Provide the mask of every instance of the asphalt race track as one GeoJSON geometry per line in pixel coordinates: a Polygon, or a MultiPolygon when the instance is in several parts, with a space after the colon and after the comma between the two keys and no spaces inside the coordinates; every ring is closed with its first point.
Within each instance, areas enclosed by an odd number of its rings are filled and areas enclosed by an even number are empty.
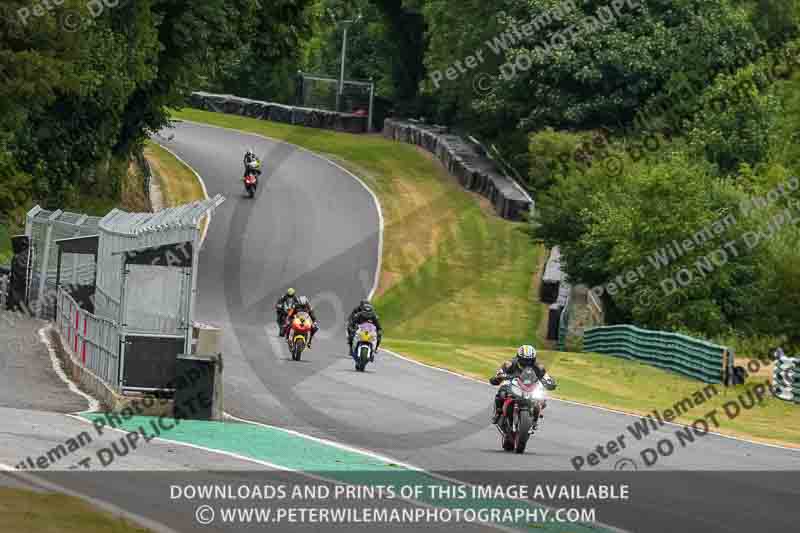
{"type": "Polygon", "coordinates": [[[488,422],[492,387],[410,362],[383,352],[364,374],[355,372],[344,341],[345,316],[373,287],[380,254],[380,216],[370,192],[345,171],[315,155],[286,144],[227,130],[182,122],[155,139],[178,155],[202,176],[210,195],[221,193],[228,199],[215,213],[201,257],[196,318],[224,328],[225,384],[226,411],[238,417],[280,426],[374,451],[413,465],[470,481],[506,471],[526,472],[522,479],[537,479],[537,472],[561,471],[577,481],[584,473],[573,473],[572,457],[584,456],[623,433],[628,437],[628,447],[601,463],[582,479],[613,479],[613,469],[638,467],[639,472],[627,472],[647,493],[601,520],[634,531],[794,530],[799,517],[800,483],[783,474],[777,483],[747,472],[794,470],[795,478],[800,478],[800,452],[706,434],[648,468],[642,462],[639,451],[666,437],[677,443],[676,426],[667,425],[641,442],[632,441],[627,429],[635,417],[558,401],[550,401],[542,427],[523,456],[501,452],[497,432],[488,422]],[[288,285],[311,298],[323,329],[300,363],[291,362],[287,347],[276,337],[273,304],[288,285]],[[255,200],[245,198],[241,181],[243,152],[252,146],[264,163],[264,174],[255,200]],[[684,471],[683,476],[663,471],[684,471]]]}

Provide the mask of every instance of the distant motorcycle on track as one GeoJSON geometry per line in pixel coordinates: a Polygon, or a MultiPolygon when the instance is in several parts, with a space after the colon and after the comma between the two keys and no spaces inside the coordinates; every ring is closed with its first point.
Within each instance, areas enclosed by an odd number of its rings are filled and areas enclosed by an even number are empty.
{"type": "Polygon", "coordinates": [[[247,164],[247,170],[243,180],[244,182],[245,191],[249,198],[254,198],[258,185],[258,175],[260,172],[261,163],[257,159],[247,164]]]}

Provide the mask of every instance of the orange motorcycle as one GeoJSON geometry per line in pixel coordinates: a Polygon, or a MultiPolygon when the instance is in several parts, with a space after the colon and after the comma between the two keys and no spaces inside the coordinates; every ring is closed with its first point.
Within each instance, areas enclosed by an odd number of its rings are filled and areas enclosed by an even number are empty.
{"type": "Polygon", "coordinates": [[[308,313],[304,312],[295,313],[294,309],[290,309],[287,314],[289,320],[287,341],[290,352],[294,361],[300,361],[303,352],[305,351],[309,344],[313,327],[313,321],[308,313]]]}

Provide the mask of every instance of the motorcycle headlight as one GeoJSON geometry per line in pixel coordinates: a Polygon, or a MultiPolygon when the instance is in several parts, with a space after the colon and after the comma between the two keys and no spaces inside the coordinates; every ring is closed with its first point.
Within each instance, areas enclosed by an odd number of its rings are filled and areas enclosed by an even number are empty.
{"type": "Polygon", "coordinates": [[[546,398],[546,392],[543,386],[537,386],[531,394],[533,400],[545,400],[546,398]]]}
{"type": "Polygon", "coordinates": [[[511,392],[515,395],[519,397],[523,397],[523,393],[521,388],[518,385],[514,384],[511,387],[511,392]]]}

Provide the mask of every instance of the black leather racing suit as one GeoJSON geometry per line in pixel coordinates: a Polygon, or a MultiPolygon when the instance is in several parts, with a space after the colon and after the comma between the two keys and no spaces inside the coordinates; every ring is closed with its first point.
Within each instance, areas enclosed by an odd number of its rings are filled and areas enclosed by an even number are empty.
{"type": "MultiPolygon", "coordinates": [[[[504,363],[493,377],[489,380],[492,385],[496,386],[500,385],[503,381],[510,380],[514,377],[520,375],[522,371],[522,367],[519,362],[519,357],[515,358],[504,363]]],[[[496,413],[499,412],[508,393],[510,384],[507,383],[499,388],[495,398],[495,403],[496,413]]],[[[538,379],[542,379],[546,374],[546,370],[540,363],[534,363],[532,367],[538,379]]]]}
{"type": "MultiPolygon", "coordinates": [[[[243,163],[245,168],[243,177],[246,177],[250,170],[248,165],[251,161],[255,161],[260,162],[258,158],[255,156],[248,157],[247,153],[244,158],[243,163]]],[[[256,168],[251,171],[259,178],[262,172],[260,168],[256,168]]]]}
{"type": "Polygon", "coordinates": [[[348,343],[352,352],[353,337],[355,334],[356,328],[361,324],[369,322],[375,325],[377,332],[377,348],[379,348],[381,343],[383,331],[377,314],[373,311],[368,311],[360,307],[355,309],[348,320],[348,343]]]}
{"type": "Polygon", "coordinates": [[[280,298],[276,304],[275,311],[276,309],[276,320],[279,328],[282,330],[285,324],[286,316],[286,309],[293,308],[297,305],[299,299],[295,296],[290,296],[285,294],[284,296],[280,298]]]}

